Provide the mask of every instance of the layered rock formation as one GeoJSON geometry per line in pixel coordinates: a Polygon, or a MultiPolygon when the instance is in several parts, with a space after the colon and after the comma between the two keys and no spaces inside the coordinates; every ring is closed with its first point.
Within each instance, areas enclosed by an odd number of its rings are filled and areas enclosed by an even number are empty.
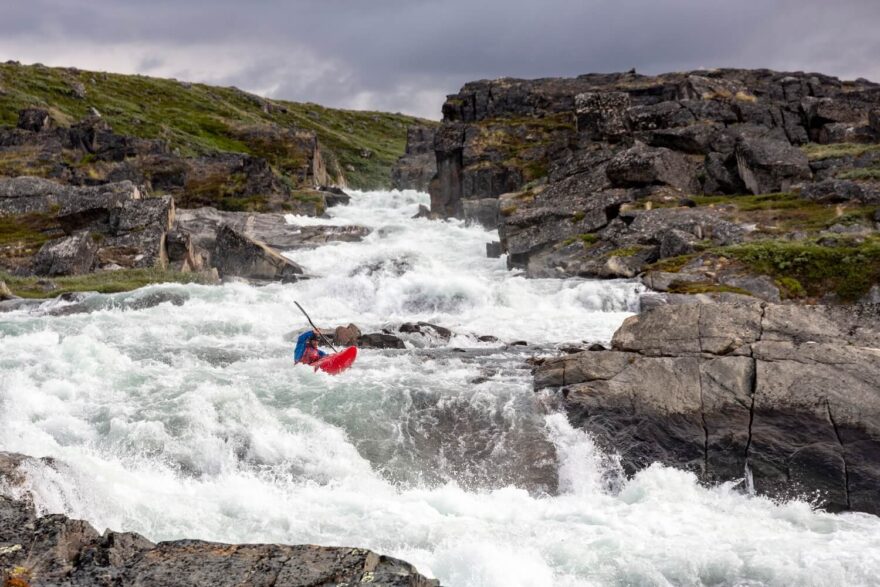
{"type": "Polygon", "coordinates": [[[321,192],[314,189],[317,185],[328,185],[345,179],[328,173],[315,132],[275,126],[243,126],[234,130],[235,138],[267,156],[262,157],[244,153],[215,153],[197,156],[183,156],[163,140],[142,138],[116,133],[105,119],[95,113],[67,127],[57,124],[48,109],[30,108],[20,111],[17,128],[0,127],[0,175],[13,176],[31,175],[48,178],[60,183],[81,186],[130,181],[151,191],[172,195],[182,207],[209,205],[234,209],[283,210],[303,214],[320,215],[326,206],[321,192]]]}
{"type": "Polygon", "coordinates": [[[427,126],[412,126],[407,129],[406,153],[393,165],[391,173],[391,181],[393,189],[411,189],[421,191],[427,191],[431,180],[436,173],[436,158],[434,152],[434,140],[436,128],[427,126]]]}
{"type": "Polygon", "coordinates": [[[813,267],[794,267],[790,260],[817,253],[804,247],[851,247],[856,251],[830,251],[826,256],[842,259],[857,253],[869,258],[871,281],[880,278],[876,210],[880,185],[879,85],[862,80],[847,82],[819,74],[781,73],[764,70],[714,70],[649,76],[626,74],[586,75],[570,79],[498,80],[469,83],[445,101],[443,122],[434,139],[438,173],[431,185],[432,212],[444,217],[464,218],[497,228],[511,267],[523,268],[532,276],[633,276],[662,259],[692,256],[675,267],[676,272],[698,254],[705,254],[679,289],[733,290],[771,299],[830,295],[844,301],[866,295],[867,287],[820,286],[813,267]],[[790,247],[763,265],[743,246],[781,243],[790,247]],[[751,287],[752,277],[763,274],[773,287],[751,287]],[[725,266],[725,280],[717,280],[719,262],[725,266]]]}
{"type": "MultiPolygon", "coordinates": [[[[197,586],[272,585],[300,586],[358,584],[406,587],[436,587],[439,582],[422,577],[409,563],[364,549],[307,545],[292,546],[273,544],[230,545],[193,540],[180,540],[155,544],[135,533],[106,530],[103,535],[85,521],[72,519],[60,514],[38,516],[27,494],[18,500],[0,496],[0,578],[4,585],[33,587],[68,585],[118,586],[143,585],[175,587],[181,585],[197,586]]],[[[0,452],[0,482],[7,487],[21,484],[23,475],[18,466],[33,460],[21,455],[0,452]]],[[[43,466],[53,466],[53,460],[43,459],[43,466]]]]}
{"type": "MultiPolygon", "coordinates": [[[[209,207],[178,211],[171,196],[153,196],[129,181],[87,186],[71,186],[40,178],[20,177],[0,180],[0,223],[6,232],[0,236],[0,268],[17,274],[50,277],[81,275],[96,271],[128,269],[154,269],[188,273],[217,269],[222,277],[239,277],[258,280],[291,280],[303,277],[303,269],[280,255],[276,250],[310,248],[334,240],[354,241],[363,238],[369,231],[358,226],[298,226],[289,224],[283,214],[224,212],[209,207]]],[[[343,192],[332,194],[338,198],[348,197],[343,192]]]]}
{"type": "Polygon", "coordinates": [[[536,370],[534,387],[559,389],[571,423],[590,432],[606,449],[618,453],[629,474],[656,462],[692,470],[708,483],[752,477],[756,492],[777,497],[808,497],[831,511],[854,510],[880,514],[880,496],[875,489],[880,481],[880,315],[877,308],[815,307],[748,302],[742,303],[664,305],[626,320],[613,337],[613,350],[582,352],[544,361],[536,370]]]}

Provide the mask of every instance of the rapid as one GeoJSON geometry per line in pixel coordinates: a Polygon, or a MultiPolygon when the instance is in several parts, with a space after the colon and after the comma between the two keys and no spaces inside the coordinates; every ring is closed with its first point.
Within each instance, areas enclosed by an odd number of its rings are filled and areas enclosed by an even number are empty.
{"type": "Polygon", "coordinates": [[[447,586],[701,585],[868,585],[880,583],[880,519],[866,514],[830,514],[815,510],[805,501],[778,502],[745,495],[735,483],[705,488],[691,474],[655,464],[627,481],[611,455],[601,452],[586,433],[572,428],[550,393],[534,394],[526,358],[564,343],[607,342],[620,323],[636,309],[640,286],[630,281],[528,280],[485,255],[485,244],[497,235],[459,222],[411,219],[426,196],[415,192],[354,193],[351,205],[330,209],[331,220],[289,217],[291,224],[361,224],[373,230],[361,243],[336,243],[288,254],[314,276],[298,283],[260,287],[237,283],[220,286],[163,285],[113,297],[130,298],[161,290],[187,296],[186,303],[135,310],[109,305],[92,313],[53,316],[41,311],[0,313],[0,450],[58,458],[56,467],[32,466],[25,488],[0,487],[8,495],[30,490],[40,511],[86,519],[98,528],[139,532],[154,541],[187,538],[229,542],[308,543],[365,547],[406,560],[447,586]],[[335,378],[292,363],[293,337],[308,327],[293,301],[299,301],[321,327],[356,323],[364,333],[424,319],[453,330],[451,341],[408,333],[406,350],[362,350],[354,367],[335,378]]]}

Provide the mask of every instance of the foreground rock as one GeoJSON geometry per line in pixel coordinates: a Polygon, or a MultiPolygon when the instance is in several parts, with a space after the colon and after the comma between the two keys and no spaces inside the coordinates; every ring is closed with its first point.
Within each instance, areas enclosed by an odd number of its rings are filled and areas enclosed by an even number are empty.
{"type": "MultiPolygon", "coordinates": [[[[20,500],[0,496],[0,577],[6,585],[54,586],[59,585],[131,586],[142,585],[175,587],[181,585],[213,587],[246,585],[261,586],[302,586],[356,584],[408,587],[429,587],[438,585],[438,581],[426,579],[408,563],[364,549],[305,545],[292,546],[272,544],[233,545],[190,540],[153,543],[138,534],[106,531],[102,534],[85,521],[72,519],[58,514],[37,516],[28,496],[20,500]]],[[[44,459],[40,462],[21,455],[0,452],[0,481],[9,487],[21,484],[24,475],[18,467],[25,463],[35,466],[55,466],[52,460],[44,459]]]]}
{"type": "Polygon", "coordinates": [[[545,361],[535,372],[535,387],[561,387],[564,405],[573,424],[592,433],[606,447],[619,453],[625,470],[630,474],[655,462],[693,470],[707,483],[741,479],[750,471],[757,492],[777,497],[816,496],[820,504],[831,511],[854,510],[880,514],[880,494],[875,490],[880,482],[880,313],[877,308],[810,307],[754,303],[665,305],[626,320],[614,336],[612,351],[584,352],[545,361]]]}

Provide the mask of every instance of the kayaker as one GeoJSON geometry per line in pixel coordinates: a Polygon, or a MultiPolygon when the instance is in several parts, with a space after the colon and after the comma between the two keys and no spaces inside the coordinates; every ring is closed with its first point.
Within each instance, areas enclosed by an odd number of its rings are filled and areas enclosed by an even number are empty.
{"type": "Polygon", "coordinates": [[[295,353],[295,359],[297,363],[312,364],[327,354],[318,348],[318,333],[313,330],[302,333],[298,338],[295,353]]]}

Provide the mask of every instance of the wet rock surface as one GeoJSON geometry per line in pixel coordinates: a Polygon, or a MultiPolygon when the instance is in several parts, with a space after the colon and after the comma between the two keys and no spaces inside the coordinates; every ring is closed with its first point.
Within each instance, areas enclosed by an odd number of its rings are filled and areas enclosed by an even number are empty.
{"type": "Polygon", "coordinates": [[[434,142],[435,128],[426,126],[411,126],[407,130],[406,152],[392,168],[391,175],[392,187],[396,189],[411,189],[421,191],[427,191],[431,180],[435,174],[437,169],[434,151],[434,142]]]}
{"type": "Polygon", "coordinates": [[[833,511],[851,510],[880,513],[880,500],[874,488],[880,480],[880,317],[876,307],[811,307],[750,302],[696,303],[662,305],[626,320],[613,337],[613,350],[575,353],[544,361],[535,372],[535,389],[558,388],[572,424],[591,432],[604,446],[620,454],[624,468],[630,474],[655,462],[693,470],[706,482],[730,481],[752,475],[756,492],[777,497],[816,496],[823,507],[833,511]]]}
{"type": "MultiPolygon", "coordinates": [[[[102,534],[86,522],[57,514],[38,516],[26,492],[20,499],[0,496],[0,577],[13,586],[15,579],[33,587],[63,585],[131,586],[139,585],[168,586],[190,585],[195,586],[271,585],[312,586],[316,585],[369,584],[400,587],[436,587],[439,582],[422,577],[409,563],[364,549],[307,545],[250,544],[235,545],[189,540],[179,540],[155,544],[135,533],[123,533],[107,530],[102,534]]],[[[0,452],[0,479],[6,487],[22,485],[25,473],[19,467],[23,465],[54,467],[54,461],[0,452]]]]}

